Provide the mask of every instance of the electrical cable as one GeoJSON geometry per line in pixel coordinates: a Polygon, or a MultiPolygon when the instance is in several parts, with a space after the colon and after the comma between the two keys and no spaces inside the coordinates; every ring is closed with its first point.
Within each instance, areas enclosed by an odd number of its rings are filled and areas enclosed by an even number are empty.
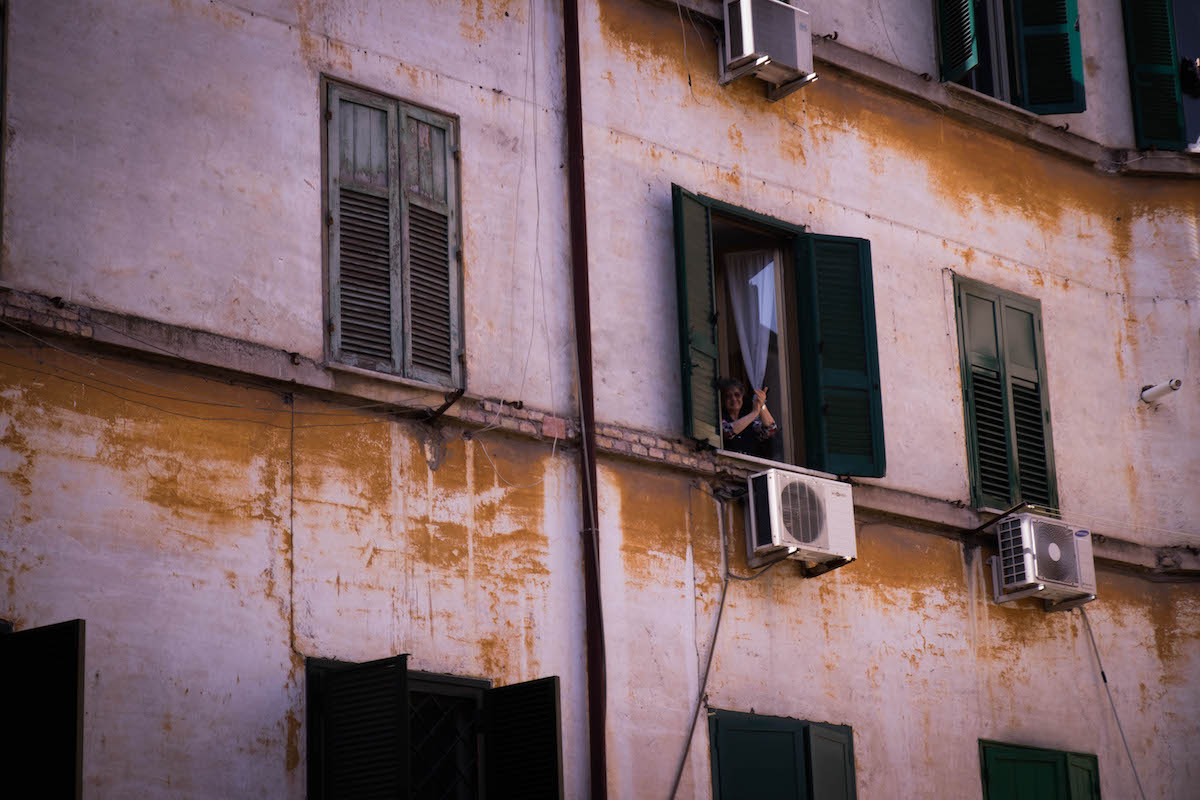
{"type": "Polygon", "coordinates": [[[1140,795],[1143,800],[1147,800],[1122,726],[1101,660],[1099,650],[1086,611],[1081,605],[1078,609],[1084,621],[1100,673],[1112,710],[1134,777],[1140,795]]]}

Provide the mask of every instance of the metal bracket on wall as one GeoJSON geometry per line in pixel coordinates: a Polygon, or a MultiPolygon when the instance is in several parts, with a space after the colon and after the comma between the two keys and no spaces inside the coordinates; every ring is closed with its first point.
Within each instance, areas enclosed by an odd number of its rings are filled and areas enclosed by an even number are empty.
{"type": "Polygon", "coordinates": [[[1044,601],[1044,610],[1047,612],[1055,612],[1072,610],[1091,602],[1096,599],[1096,595],[1089,594],[1074,598],[1055,602],[1048,600],[1044,601]]]}
{"type": "Polygon", "coordinates": [[[718,46],[717,51],[719,75],[718,83],[723,86],[754,72],[771,61],[771,57],[764,55],[755,57],[745,64],[727,72],[723,63],[724,47],[718,46]]]}
{"type": "Polygon", "coordinates": [[[818,75],[814,72],[779,85],[768,84],[767,91],[767,97],[770,102],[776,102],[788,96],[804,86],[817,80],[818,75]]]}
{"type": "Polygon", "coordinates": [[[838,558],[833,560],[817,563],[814,567],[809,567],[801,562],[800,569],[801,573],[804,578],[814,578],[850,563],[857,559],[838,558]]]}

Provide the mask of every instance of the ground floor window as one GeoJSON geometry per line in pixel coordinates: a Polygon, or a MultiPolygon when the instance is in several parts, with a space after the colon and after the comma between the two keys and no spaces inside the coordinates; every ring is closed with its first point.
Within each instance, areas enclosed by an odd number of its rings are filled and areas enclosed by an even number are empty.
{"type": "Polygon", "coordinates": [[[984,800],[1101,800],[1097,757],[1093,755],[981,741],[980,750],[984,800]]]}

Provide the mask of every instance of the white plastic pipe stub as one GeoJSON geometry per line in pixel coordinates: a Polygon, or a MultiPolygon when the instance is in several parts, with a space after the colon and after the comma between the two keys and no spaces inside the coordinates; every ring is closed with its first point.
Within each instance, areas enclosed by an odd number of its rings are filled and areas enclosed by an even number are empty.
{"type": "Polygon", "coordinates": [[[1180,379],[1173,379],[1154,385],[1144,386],[1140,394],[1140,398],[1143,402],[1152,403],[1157,402],[1181,388],[1182,382],[1180,379]]]}

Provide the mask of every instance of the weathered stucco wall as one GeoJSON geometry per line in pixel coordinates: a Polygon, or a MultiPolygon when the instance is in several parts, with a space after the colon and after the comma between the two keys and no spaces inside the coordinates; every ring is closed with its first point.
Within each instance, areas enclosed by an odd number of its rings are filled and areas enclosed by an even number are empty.
{"type": "Polygon", "coordinates": [[[1200,441],[1200,312],[1198,279],[1200,196],[1191,180],[1119,178],[992,135],[832,71],[787,100],[770,105],[753,79],[722,88],[713,80],[711,45],[666,8],[612,1],[595,5],[584,58],[605,67],[586,72],[585,100],[590,196],[589,232],[603,246],[593,259],[593,300],[598,309],[620,309],[622,314],[597,314],[598,415],[611,421],[659,429],[681,429],[670,188],[673,184],[822,232],[871,240],[888,469],[882,484],[938,498],[966,501],[970,497],[951,277],[956,273],[1039,299],[1042,305],[1060,505],[1097,530],[1147,543],[1195,543],[1194,520],[1200,517],[1200,494],[1178,491],[1179,483],[1200,474],[1200,453],[1184,443],[1200,441]],[[1172,377],[1184,378],[1186,388],[1155,410],[1138,403],[1140,387],[1172,377]],[[642,354],[634,370],[626,368],[630,351],[642,354]]]}
{"type": "MultiPolygon", "coordinates": [[[[39,347],[2,358],[0,377],[0,504],[3,508],[0,615],[25,628],[78,616],[88,619],[84,796],[301,797],[304,783],[304,655],[360,661],[409,651],[415,669],[491,678],[500,685],[557,673],[563,680],[563,730],[568,797],[586,797],[582,609],[574,455],[541,443],[488,432],[466,441],[454,425],[444,428],[445,453],[435,471],[427,462],[433,440],[419,424],[385,421],[297,397],[295,421],[279,395],[106,358],[92,363],[39,347]],[[135,395],[99,380],[194,402],[135,395]],[[190,420],[165,411],[225,420],[190,420]]],[[[978,738],[1098,753],[1105,797],[1132,796],[1132,781],[1078,614],[1046,614],[1031,600],[1006,609],[992,604],[980,554],[952,540],[860,519],[858,562],[817,579],[804,580],[786,563],[755,582],[731,584],[708,691],[710,706],[853,725],[860,797],[979,797],[978,738]]],[[[710,642],[724,568],[713,488],[682,473],[608,459],[601,467],[601,558],[608,656],[610,773],[614,798],[661,797],[669,786],[710,642]]],[[[1098,601],[1088,607],[1105,665],[1149,797],[1183,798],[1200,777],[1189,754],[1200,747],[1193,711],[1200,702],[1200,598],[1194,584],[1163,584],[1101,570],[1098,601]]],[[[710,797],[707,733],[698,725],[680,797],[710,797]]],[[[729,564],[746,574],[740,508],[731,507],[729,564]]]]}

